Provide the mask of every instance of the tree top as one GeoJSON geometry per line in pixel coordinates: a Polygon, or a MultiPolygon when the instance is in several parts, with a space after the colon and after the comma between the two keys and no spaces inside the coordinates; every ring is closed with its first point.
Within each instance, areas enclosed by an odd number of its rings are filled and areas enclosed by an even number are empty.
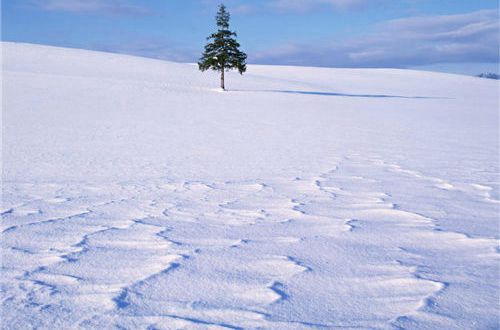
{"type": "Polygon", "coordinates": [[[229,13],[226,9],[226,7],[224,4],[220,4],[222,5],[219,5],[219,10],[216,17],[217,26],[222,30],[227,30],[229,27],[230,14],[229,13]]]}

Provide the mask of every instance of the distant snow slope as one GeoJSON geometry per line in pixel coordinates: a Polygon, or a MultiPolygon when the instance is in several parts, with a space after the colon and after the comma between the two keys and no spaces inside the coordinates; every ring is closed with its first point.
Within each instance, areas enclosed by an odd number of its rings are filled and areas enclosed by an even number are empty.
{"type": "Polygon", "coordinates": [[[130,329],[307,329],[311,328],[374,329],[493,329],[498,327],[499,293],[499,144],[498,81],[417,71],[378,69],[336,69],[250,65],[247,75],[228,74],[229,93],[217,92],[218,77],[215,73],[201,74],[195,66],[105,53],[3,42],[3,166],[1,315],[2,329],[108,329],[120,327],[130,329]]]}

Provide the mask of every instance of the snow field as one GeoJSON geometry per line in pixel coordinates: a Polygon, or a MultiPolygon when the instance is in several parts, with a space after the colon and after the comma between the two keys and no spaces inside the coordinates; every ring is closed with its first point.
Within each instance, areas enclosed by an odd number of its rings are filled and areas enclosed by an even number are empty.
{"type": "Polygon", "coordinates": [[[243,78],[228,74],[229,93],[215,93],[216,76],[199,74],[194,66],[117,55],[3,42],[4,74],[2,229],[1,327],[5,329],[112,329],[305,329],[316,328],[377,329],[489,329],[498,326],[498,213],[498,82],[450,75],[401,70],[363,70],[252,66],[243,78]]]}

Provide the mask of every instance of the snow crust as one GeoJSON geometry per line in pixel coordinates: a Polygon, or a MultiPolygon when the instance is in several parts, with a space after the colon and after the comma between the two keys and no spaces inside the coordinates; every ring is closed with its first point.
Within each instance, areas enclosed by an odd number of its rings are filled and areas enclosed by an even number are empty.
{"type": "Polygon", "coordinates": [[[4,42],[2,46],[3,64],[2,229],[1,322],[2,329],[208,329],[299,329],[322,328],[363,329],[492,329],[498,327],[499,293],[499,120],[498,81],[462,76],[394,69],[336,69],[250,65],[247,75],[227,74],[228,93],[215,90],[219,80],[214,73],[199,73],[195,66],[113,54],[4,42]]]}

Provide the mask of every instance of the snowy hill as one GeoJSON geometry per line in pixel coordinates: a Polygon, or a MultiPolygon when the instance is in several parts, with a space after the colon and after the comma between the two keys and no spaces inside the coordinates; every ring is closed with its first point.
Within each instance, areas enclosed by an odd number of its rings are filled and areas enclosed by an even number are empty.
{"type": "Polygon", "coordinates": [[[498,281],[499,147],[498,81],[463,76],[395,69],[337,69],[251,65],[245,76],[227,75],[228,92],[219,92],[217,74],[198,72],[196,66],[107,53],[3,42],[3,168],[1,301],[3,329],[53,328],[202,329],[307,329],[311,328],[412,329],[488,329],[497,327],[500,289],[498,281]]]}

